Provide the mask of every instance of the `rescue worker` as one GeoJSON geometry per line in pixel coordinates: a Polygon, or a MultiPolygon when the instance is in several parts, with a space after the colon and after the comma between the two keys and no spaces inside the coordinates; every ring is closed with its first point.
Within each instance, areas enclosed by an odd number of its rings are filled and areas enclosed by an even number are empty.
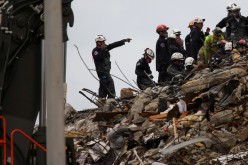
{"type": "MultiPolygon", "coordinates": [[[[189,33],[185,38],[185,46],[187,54],[187,57],[191,56],[190,52],[191,50],[190,46],[191,38],[189,33]]],[[[190,30],[190,32],[192,31],[194,27],[194,20],[192,20],[191,22],[190,20],[188,27],[190,30]]]]}
{"type": "Polygon", "coordinates": [[[206,38],[209,34],[210,36],[210,29],[211,28],[207,27],[205,32],[204,33],[204,34],[206,38]]]}
{"type": "Polygon", "coordinates": [[[235,5],[237,4],[234,3],[229,3],[226,8],[227,10],[227,16],[220,21],[221,22],[217,23],[216,27],[218,27],[222,29],[222,28],[226,27],[227,23],[227,22],[231,17],[231,8],[235,5]]]}
{"type": "Polygon", "coordinates": [[[106,96],[109,99],[114,99],[116,94],[115,89],[114,82],[110,74],[111,64],[109,51],[117,47],[121,46],[125,44],[125,42],[129,42],[132,40],[129,38],[125,39],[112,43],[108,45],[105,44],[106,38],[102,35],[97,35],[96,39],[95,37],[96,47],[93,49],[92,54],[96,69],[97,74],[99,79],[100,86],[99,89],[98,94],[100,98],[99,99],[100,101],[105,100],[106,96]]]}
{"type": "Polygon", "coordinates": [[[183,42],[185,42],[181,39],[180,35],[181,37],[181,31],[177,29],[173,29],[173,31],[172,31],[176,36],[176,43],[183,49],[184,49],[183,42]]]}
{"type": "Polygon", "coordinates": [[[206,37],[203,48],[204,54],[204,59],[206,62],[206,64],[209,64],[213,56],[213,54],[214,54],[218,51],[219,47],[218,46],[218,42],[221,42],[219,41],[224,40],[224,38],[222,34],[223,33],[221,29],[218,27],[217,27],[212,31],[213,33],[213,34],[206,37]]]}
{"type": "Polygon", "coordinates": [[[185,60],[184,64],[185,68],[185,73],[183,74],[187,74],[186,75],[192,71],[195,67],[195,61],[193,57],[187,57],[185,60]]]}
{"type": "Polygon", "coordinates": [[[219,60],[218,67],[219,65],[224,66],[228,66],[233,64],[233,60],[236,58],[239,58],[239,54],[238,56],[237,52],[233,51],[233,46],[232,42],[227,42],[225,45],[225,54],[219,57],[219,59],[215,59],[215,61],[219,60]]]}
{"type": "Polygon", "coordinates": [[[157,25],[156,31],[159,35],[159,37],[156,43],[156,71],[160,72],[159,73],[158,78],[158,82],[164,82],[163,76],[164,77],[166,77],[166,72],[165,72],[168,66],[169,60],[170,62],[170,57],[168,55],[168,45],[166,40],[168,36],[167,30],[170,28],[163,24],[158,26],[157,25]]]}
{"type": "Polygon", "coordinates": [[[176,44],[178,48],[179,48],[181,53],[186,57],[187,57],[187,53],[185,49],[184,48],[184,44],[183,46],[184,41],[182,40],[180,36],[181,36],[181,31],[177,29],[173,29],[172,33],[173,31],[173,35],[174,33],[176,37],[176,44]]]}
{"type": "Polygon", "coordinates": [[[167,40],[168,46],[169,59],[170,57],[171,59],[172,54],[176,52],[178,52],[182,53],[182,52],[179,45],[177,44],[176,39],[176,35],[174,33],[170,33],[168,36],[167,40]]]}
{"type": "Polygon", "coordinates": [[[190,47],[191,51],[190,52],[191,56],[195,59],[196,62],[197,60],[197,56],[198,52],[203,45],[204,44],[205,36],[203,32],[202,33],[203,22],[206,20],[198,17],[194,20],[194,27],[190,34],[191,38],[191,42],[190,47]]]}
{"type": "Polygon", "coordinates": [[[221,63],[223,58],[225,58],[226,51],[225,50],[225,45],[227,42],[226,40],[222,40],[217,42],[218,49],[213,55],[211,61],[211,67],[216,68],[218,68],[220,63],[221,63]]]}
{"type": "Polygon", "coordinates": [[[240,14],[240,8],[237,4],[233,3],[231,9],[231,18],[227,20],[226,29],[226,39],[229,41],[231,41],[236,44],[241,38],[246,39],[248,39],[248,19],[240,14]]]}
{"type": "Polygon", "coordinates": [[[246,41],[244,39],[240,39],[236,44],[237,51],[238,51],[241,57],[246,57],[248,54],[248,45],[246,41]]]}
{"type": "Polygon", "coordinates": [[[225,44],[228,42],[225,40],[220,40],[218,41],[217,42],[217,49],[216,51],[212,51],[211,57],[211,61],[210,62],[212,63],[209,63],[209,59],[204,52],[205,51],[205,47],[203,46],[199,51],[198,56],[198,60],[196,68],[200,69],[200,68],[202,69],[207,67],[211,67],[211,64],[215,64],[220,63],[219,60],[219,59],[223,59],[222,58],[225,54],[225,44]],[[215,60],[217,61],[212,61],[215,60]]]}
{"type": "Polygon", "coordinates": [[[182,75],[184,72],[184,57],[181,53],[177,52],[175,54],[174,52],[172,56],[171,57],[171,63],[169,67],[167,68],[167,72],[169,75],[170,76],[166,79],[169,81],[172,80],[173,77],[178,76],[178,77],[182,76],[182,75]]]}
{"type": "Polygon", "coordinates": [[[146,89],[147,87],[151,87],[155,85],[155,84],[152,79],[153,79],[152,70],[151,72],[150,67],[149,65],[154,58],[155,57],[154,53],[150,48],[146,48],[144,51],[143,57],[140,59],[139,60],[136,64],[135,74],[137,75],[137,83],[138,87],[142,90],[146,89]]]}

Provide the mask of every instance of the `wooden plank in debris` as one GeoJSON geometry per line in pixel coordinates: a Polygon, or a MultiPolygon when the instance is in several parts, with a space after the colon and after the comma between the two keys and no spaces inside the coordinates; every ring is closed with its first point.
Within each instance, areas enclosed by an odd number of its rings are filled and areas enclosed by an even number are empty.
{"type": "Polygon", "coordinates": [[[176,122],[176,118],[173,118],[173,129],[174,135],[174,139],[177,139],[178,137],[177,126],[176,122]]]}
{"type": "Polygon", "coordinates": [[[165,122],[166,120],[166,118],[162,118],[164,119],[154,119],[151,121],[156,122],[165,122]]]}
{"type": "Polygon", "coordinates": [[[183,112],[180,116],[178,120],[179,122],[185,117],[188,115],[188,110],[187,112],[183,112]]]}
{"type": "Polygon", "coordinates": [[[167,113],[160,113],[162,114],[154,115],[149,117],[149,121],[150,119],[151,121],[155,119],[162,119],[167,117],[167,113]]]}
{"type": "Polygon", "coordinates": [[[143,117],[147,117],[151,116],[156,115],[159,113],[157,112],[152,111],[150,112],[142,112],[138,114],[143,117]]]}
{"type": "Polygon", "coordinates": [[[128,113],[129,112],[125,112],[119,111],[121,112],[98,112],[94,113],[96,114],[93,120],[94,122],[97,121],[108,121],[115,118],[117,115],[124,115],[128,113]]]}

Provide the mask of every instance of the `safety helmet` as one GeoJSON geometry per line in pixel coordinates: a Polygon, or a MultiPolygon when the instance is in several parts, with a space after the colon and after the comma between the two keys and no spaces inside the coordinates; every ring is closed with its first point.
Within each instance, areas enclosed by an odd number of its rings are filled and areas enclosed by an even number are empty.
{"type": "Polygon", "coordinates": [[[174,33],[170,33],[168,36],[168,38],[176,39],[176,35],[174,33]]]}
{"type": "Polygon", "coordinates": [[[227,11],[231,11],[232,5],[234,3],[231,3],[227,4],[227,8],[226,6],[227,11]]]}
{"type": "Polygon", "coordinates": [[[166,31],[170,28],[163,24],[160,25],[158,25],[156,29],[157,34],[158,33],[162,31],[166,31]]]}
{"type": "Polygon", "coordinates": [[[190,28],[194,26],[194,20],[191,20],[189,23],[188,28],[190,28]]]}
{"type": "Polygon", "coordinates": [[[102,35],[97,35],[96,39],[95,37],[95,42],[99,42],[106,41],[106,38],[102,35]]]}
{"type": "Polygon", "coordinates": [[[150,48],[146,48],[144,51],[144,54],[142,54],[148,56],[152,61],[155,57],[155,54],[154,53],[150,48]]]}
{"type": "Polygon", "coordinates": [[[194,23],[202,23],[206,20],[200,17],[196,17],[194,20],[194,23]]]}
{"type": "Polygon", "coordinates": [[[235,3],[232,3],[231,6],[230,10],[233,11],[238,10],[238,12],[241,8],[235,3]]]}
{"type": "Polygon", "coordinates": [[[236,45],[241,46],[246,46],[247,48],[247,44],[246,40],[242,39],[240,39],[236,44],[236,45]]]}
{"type": "Polygon", "coordinates": [[[193,65],[193,64],[195,61],[193,57],[187,57],[185,60],[185,67],[189,65],[193,65]]]}
{"type": "Polygon", "coordinates": [[[171,57],[172,62],[174,60],[184,60],[184,58],[182,54],[178,52],[174,53],[173,53],[171,57]]]}
{"type": "Polygon", "coordinates": [[[230,50],[232,50],[232,42],[227,42],[225,45],[225,51],[230,50]]]}
{"type": "Polygon", "coordinates": [[[215,28],[212,32],[216,35],[219,36],[223,33],[221,29],[222,28],[216,27],[215,28]]]}
{"type": "Polygon", "coordinates": [[[172,32],[176,35],[181,35],[181,31],[180,31],[177,29],[173,29],[172,32]]]}

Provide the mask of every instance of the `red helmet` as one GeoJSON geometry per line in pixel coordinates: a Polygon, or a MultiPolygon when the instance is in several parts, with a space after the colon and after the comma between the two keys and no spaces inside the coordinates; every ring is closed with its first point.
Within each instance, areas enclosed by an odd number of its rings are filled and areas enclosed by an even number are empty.
{"type": "Polygon", "coordinates": [[[162,31],[166,31],[170,28],[166,26],[167,25],[162,24],[158,26],[157,25],[156,32],[158,33],[162,31]]]}
{"type": "Polygon", "coordinates": [[[239,45],[242,46],[240,45],[247,46],[246,40],[242,39],[240,39],[237,43],[237,45],[239,45]]]}

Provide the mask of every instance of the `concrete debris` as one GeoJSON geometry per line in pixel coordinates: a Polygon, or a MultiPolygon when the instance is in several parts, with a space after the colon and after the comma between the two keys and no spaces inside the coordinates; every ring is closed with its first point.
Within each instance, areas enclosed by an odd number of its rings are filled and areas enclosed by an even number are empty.
{"type": "Polygon", "coordinates": [[[234,154],[230,154],[221,156],[215,159],[213,159],[213,163],[214,161],[216,162],[218,161],[219,162],[223,165],[225,165],[232,160],[240,160],[240,163],[243,162],[242,164],[244,163],[248,163],[248,161],[243,159],[245,159],[245,158],[248,154],[248,152],[239,152],[241,153],[234,154]]]}
{"type": "Polygon", "coordinates": [[[66,136],[74,138],[74,142],[77,162],[79,165],[90,164],[95,165],[130,164],[145,165],[150,164],[155,165],[178,164],[184,164],[188,165],[195,164],[201,165],[206,164],[220,164],[224,165],[235,164],[248,164],[248,84],[247,61],[242,61],[232,66],[218,69],[211,72],[208,68],[197,72],[191,79],[186,81],[181,85],[168,85],[151,87],[141,91],[136,91],[129,88],[126,88],[121,91],[121,96],[108,106],[108,111],[104,111],[104,106],[94,109],[82,111],[76,111],[68,104],[66,104],[65,113],[65,132],[66,136]]]}

